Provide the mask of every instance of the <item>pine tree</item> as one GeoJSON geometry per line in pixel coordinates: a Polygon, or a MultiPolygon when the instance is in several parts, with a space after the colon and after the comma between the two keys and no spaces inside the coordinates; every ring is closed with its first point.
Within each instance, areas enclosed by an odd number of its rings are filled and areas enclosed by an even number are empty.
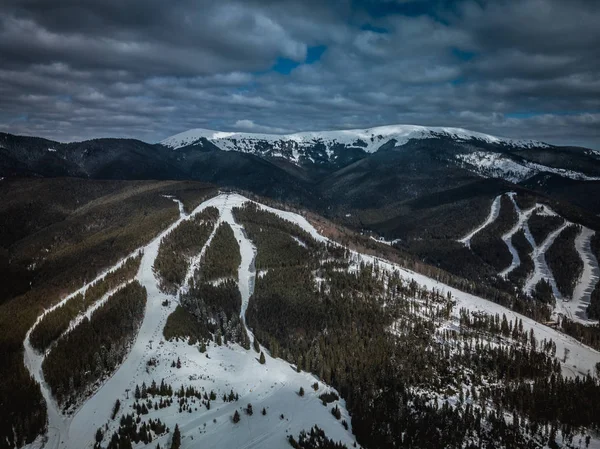
{"type": "Polygon", "coordinates": [[[263,352],[261,350],[259,361],[261,364],[265,364],[266,362],[266,360],[263,352]]]}
{"type": "Polygon", "coordinates": [[[136,384],[135,392],[134,395],[135,399],[139,399],[141,398],[141,394],[140,390],[139,385],[136,384]]]}
{"type": "Polygon", "coordinates": [[[303,397],[305,393],[303,387],[300,387],[298,394],[301,397],[303,397]]]}
{"type": "Polygon", "coordinates": [[[178,424],[176,424],[173,434],[171,446],[171,449],[179,449],[181,445],[181,436],[178,424]]]}
{"type": "Polygon", "coordinates": [[[234,414],[232,420],[234,421],[232,422],[237,424],[240,420],[240,416],[237,410],[236,410],[234,414]]]}
{"type": "Polygon", "coordinates": [[[256,352],[259,353],[260,351],[260,347],[258,341],[256,337],[254,337],[253,343],[253,347],[256,352]]]}

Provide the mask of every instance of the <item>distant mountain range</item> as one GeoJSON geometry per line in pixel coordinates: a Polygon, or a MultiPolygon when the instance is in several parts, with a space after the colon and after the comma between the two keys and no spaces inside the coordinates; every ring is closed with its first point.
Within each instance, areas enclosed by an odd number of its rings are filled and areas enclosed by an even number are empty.
{"type": "Polygon", "coordinates": [[[476,196],[491,189],[489,195],[498,194],[514,185],[549,195],[583,208],[592,215],[600,214],[599,188],[600,184],[600,153],[590,149],[554,146],[539,141],[506,139],[458,128],[428,127],[409,125],[392,125],[365,129],[306,132],[285,135],[229,132],[195,129],[180,133],[154,144],[131,139],[95,139],[81,142],[61,143],[41,138],[0,134],[0,176],[82,177],[97,179],[185,179],[207,181],[301,204],[333,215],[354,216],[352,210],[376,210],[375,214],[358,213],[359,222],[354,225],[368,226],[395,217],[403,204],[430,195],[457,191],[476,196]],[[589,194],[581,196],[582,185],[589,194]]]}

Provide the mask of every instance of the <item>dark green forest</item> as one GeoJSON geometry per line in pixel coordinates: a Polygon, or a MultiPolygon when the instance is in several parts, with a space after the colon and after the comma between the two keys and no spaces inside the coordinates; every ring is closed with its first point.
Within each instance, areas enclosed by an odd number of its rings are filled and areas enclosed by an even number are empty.
{"type": "Polygon", "coordinates": [[[516,223],[518,218],[514,205],[508,195],[502,195],[501,200],[500,212],[498,218],[491,224],[476,234],[471,241],[471,249],[487,263],[493,267],[497,272],[501,271],[510,265],[512,258],[510,253],[506,245],[502,239],[502,235],[509,231],[516,223]]]}
{"type": "Polygon", "coordinates": [[[564,220],[561,216],[541,214],[536,209],[528,219],[528,225],[533,238],[537,245],[541,245],[551,232],[559,228],[564,222],[564,220]]]}
{"type": "Polygon", "coordinates": [[[134,250],[146,244],[179,217],[177,205],[171,200],[162,196],[166,194],[180,196],[186,208],[192,208],[217,192],[214,186],[198,182],[91,180],[72,178],[37,179],[6,178],[0,185],[0,269],[11,281],[0,286],[0,396],[0,448],[5,449],[31,442],[46,429],[46,407],[38,384],[32,379],[23,362],[23,343],[26,334],[41,313],[67,295],[75,291],[134,250]]]}
{"type": "Polygon", "coordinates": [[[576,225],[570,225],[559,234],[545,254],[546,260],[555,278],[558,289],[563,296],[567,298],[572,298],[575,287],[583,269],[583,262],[575,247],[575,240],[581,231],[581,227],[576,225]]]}
{"type": "Polygon", "coordinates": [[[158,254],[155,260],[153,268],[160,281],[161,290],[169,294],[174,294],[184,281],[190,262],[190,258],[200,253],[201,249],[207,241],[213,229],[218,216],[218,210],[213,207],[209,207],[183,222],[162,239],[158,254]]]}
{"type": "Polygon", "coordinates": [[[534,263],[531,257],[532,248],[530,243],[526,238],[524,229],[521,229],[512,236],[512,243],[519,256],[520,261],[520,265],[513,270],[508,275],[509,279],[521,288],[525,285],[526,280],[533,271],[534,267],[534,263]]]}
{"type": "Polygon", "coordinates": [[[91,386],[112,372],[121,363],[129,345],[134,339],[141,324],[146,303],[146,290],[138,282],[134,281],[116,292],[101,306],[92,313],[89,319],[85,318],[79,325],[57,342],[43,362],[44,377],[51,389],[53,395],[62,406],[67,408],[79,399],[85,396],[91,386]]]}
{"type": "Polygon", "coordinates": [[[238,268],[241,262],[241,258],[239,249],[239,245],[229,224],[223,221],[218,227],[205,253],[200,267],[194,277],[196,282],[215,280],[221,278],[236,277],[238,268]]]}
{"type": "MultiPolygon", "coordinates": [[[[247,312],[248,323],[257,337],[272,353],[295,364],[298,369],[313,372],[340,392],[352,416],[352,426],[360,444],[367,448],[432,447],[463,448],[470,441],[483,447],[541,447],[555,444],[557,429],[569,436],[582,426],[597,429],[599,423],[589,418],[600,411],[597,405],[600,389],[597,379],[563,379],[553,341],[538,341],[518,323],[508,322],[506,317],[462,312],[458,330],[435,331],[435,324],[449,320],[452,298],[402,280],[393,273],[385,273],[376,266],[362,265],[355,271],[337,270],[350,262],[345,251],[319,244],[313,240],[304,242],[313,254],[304,266],[295,263],[297,256],[292,252],[289,261],[268,259],[267,272],[258,278],[247,312]],[[547,393],[553,395],[552,408],[545,407],[547,393]],[[512,414],[513,420],[508,421],[498,408],[512,414]],[[557,381],[568,392],[552,387],[557,381]]],[[[269,213],[247,208],[234,212],[243,225],[280,221],[273,229],[295,226],[273,216],[256,217],[269,213]],[[252,223],[244,220],[252,215],[252,223]]],[[[273,253],[271,245],[259,237],[254,242],[259,252],[273,253]]]]}
{"type": "Polygon", "coordinates": [[[40,352],[46,350],[49,346],[54,341],[67,330],[69,324],[78,314],[82,313],[111,290],[135,277],[140,265],[142,254],[130,258],[120,267],[112,272],[108,273],[105,277],[91,285],[83,294],[79,294],[69,300],[63,305],[46,314],[30,335],[30,340],[33,347],[40,352]]]}

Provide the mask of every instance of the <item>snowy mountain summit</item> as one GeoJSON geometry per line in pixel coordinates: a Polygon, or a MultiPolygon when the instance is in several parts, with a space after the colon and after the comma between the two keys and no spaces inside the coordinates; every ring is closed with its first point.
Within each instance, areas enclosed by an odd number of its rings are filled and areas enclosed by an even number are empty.
{"type": "Polygon", "coordinates": [[[196,128],[174,135],[159,143],[174,150],[190,146],[211,144],[224,151],[237,151],[285,158],[297,164],[305,159],[311,162],[324,159],[330,161],[340,157],[335,151],[352,149],[365,153],[374,153],[381,149],[393,146],[402,146],[414,139],[443,138],[461,142],[478,142],[482,144],[502,145],[513,149],[539,147],[548,147],[548,145],[537,141],[507,139],[459,128],[443,127],[429,127],[414,125],[391,125],[362,129],[337,130],[327,131],[301,132],[286,135],[238,132],[227,132],[196,128]]]}

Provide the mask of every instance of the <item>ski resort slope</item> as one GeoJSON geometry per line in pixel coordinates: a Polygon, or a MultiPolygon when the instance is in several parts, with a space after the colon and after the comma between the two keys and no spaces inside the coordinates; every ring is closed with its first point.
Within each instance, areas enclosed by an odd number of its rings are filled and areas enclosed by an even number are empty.
{"type": "Polygon", "coordinates": [[[569,301],[562,301],[557,306],[557,310],[563,313],[571,319],[586,324],[596,324],[598,320],[591,320],[587,318],[586,310],[591,300],[591,295],[600,279],[600,267],[591,247],[591,239],[595,235],[595,231],[582,226],[579,234],[575,240],[575,247],[583,263],[583,270],[574,291],[573,298],[569,301]]]}
{"type": "MultiPolygon", "coordinates": [[[[288,362],[270,357],[267,351],[261,347],[266,356],[265,365],[258,363],[258,354],[252,349],[246,350],[236,344],[217,346],[214,342],[209,345],[206,353],[201,353],[196,346],[183,341],[165,341],[162,332],[167,319],[177,306],[177,296],[164,294],[159,290],[153,267],[162,238],[184,220],[213,205],[220,211],[219,221],[230,224],[240,247],[241,261],[238,271],[238,284],[242,300],[240,316],[243,320],[254,285],[256,249],[234,217],[231,210],[251,200],[236,194],[221,194],[202,203],[188,216],[184,215],[143,249],[143,255],[136,279],[147,289],[148,297],[142,325],[129,353],[117,371],[70,417],[64,416],[53,401],[48,386],[44,383],[41,367],[44,355],[36,354],[29,343],[29,332],[25,341],[27,366],[41,386],[48,403],[49,426],[46,442],[38,439],[31,447],[70,449],[92,448],[96,429],[105,428],[103,445],[118,428],[120,414],[132,412],[135,386],[163,380],[176,389],[183,385],[206,391],[216,391],[217,398],[209,409],[201,405],[191,413],[180,413],[177,406],[150,411],[146,419],[160,418],[172,430],[177,423],[182,433],[182,448],[276,448],[287,447],[286,437],[318,424],[330,438],[350,446],[356,443],[350,428],[345,429],[321,403],[319,394],[333,390],[308,373],[296,371],[288,362]],[[240,401],[223,402],[220,396],[232,390],[240,395],[240,401]],[[109,418],[116,399],[121,401],[121,410],[114,421],[109,418]],[[242,417],[238,424],[232,424],[231,417],[237,409],[242,417]],[[250,403],[255,413],[249,417],[242,410],[250,403]],[[181,368],[173,367],[171,363],[180,358],[181,368]],[[305,397],[298,396],[299,387],[304,387],[305,397]],[[318,390],[314,391],[310,386],[318,381],[318,390]],[[153,367],[147,363],[151,359],[157,362],[153,367]],[[260,413],[263,408],[267,411],[265,417],[260,413]]],[[[354,263],[376,264],[383,269],[396,272],[403,278],[444,294],[450,293],[456,302],[453,312],[454,319],[458,319],[460,308],[491,314],[505,314],[510,321],[522,320],[525,331],[532,329],[538,341],[551,338],[556,344],[557,355],[568,354],[562,366],[563,373],[570,376],[592,374],[600,353],[553,329],[484,299],[461,291],[377,257],[352,252],[354,263]]],[[[320,242],[329,242],[303,216],[256,203],[260,208],[298,225],[320,242]]],[[[200,253],[192,259],[186,278],[190,278],[212,238],[214,231],[200,253]]],[[[168,447],[171,438],[169,433],[156,439],[146,447],[168,447]]],[[[338,403],[344,421],[351,422],[344,401],[338,403]]],[[[63,303],[80,291],[66,297],[63,303]]]]}
{"type": "Polygon", "coordinates": [[[498,218],[500,211],[501,199],[502,195],[498,195],[493,201],[491,206],[489,215],[483,223],[468,234],[466,236],[459,240],[459,242],[470,248],[470,244],[471,240],[475,235],[494,222],[498,218]]]}
{"type": "MultiPolygon", "coordinates": [[[[177,406],[151,411],[147,418],[152,419],[159,418],[172,430],[177,423],[182,433],[182,448],[206,447],[223,448],[278,448],[287,446],[287,435],[294,435],[317,424],[333,439],[351,447],[355,442],[350,425],[347,431],[322,403],[318,395],[333,390],[308,373],[298,372],[284,360],[271,358],[265,348],[266,364],[258,363],[258,354],[252,349],[246,350],[237,345],[209,346],[205,355],[198,348],[181,341],[164,341],[162,334],[166,319],[177,307],[177,297],[165,294],[160,291],[152,268],[162,239],[183,220],[189,218],[182,213],[181,218],[143,249],[144,253],[136,279],[147,289],[148,296],[144,318],[136,339],[129,353],[117,371],[70,417],[64,416],[53,401],[48,387],[43,381],[41,366],[44,356],[33,353],[34,362],[27,365],[42,386],[42,390],[49,403],[49,429],[45,443],[38,439],[31,447],[78,449],[92,447],[96,428],[106,428],[107,439],[118,428],[119,416],[114,421],[109,418],[116,399],[120,400],[122,413],[132,412],[134,386],[163,380],[175,388],[184,385],[218,393],[210,411],[200,405],[195,413],[180,413],[177,406]],[[220,396],[232,390],[240,395],[239,402],[222,402],[220,396]],[[254,406],[255,415],[249,417],[240,410],[250,403],[254,406]],[[242,417],[240,423],[234,425],[230,420],[236,409],[242,417]],[[171,363],[178,358],[183,362],[181,369],[171,368],[171,363]],[[157,366],[148,367],[147,361],[151,359],[158,361],[157,366]],[[305,391],[304,398],[297,395],[301,386],[305,391]],[[320,385],[316,391],[311,387],[316,381],[320,385]],[[264,407],[267,413],[264,417],[260,412],[264,407]]],[[[254,283],[255,272],[254,265],[255,249],[233,217],[231,210],[248,200],[238,195],[220,195],[203,203],[191,213],[190,218],[211,205],[220,211],[220,221],[229,222],[240,245],[242,260],[238,273],[242,307],[239,315],[243,318],[254,283]]],[[[214,235],[214,231],[201,252],[191,263],[185,279],[189,279],[214,235]]],[[[155,447],[158,441],[165,448],[170,444],[170,433],[153,441],[148,447],[155,447]]],[[[343,401],[338,404],[344,421],[351,422],[343,401]]]]}
{"type": "Polygon", "coordinates": [[[508,195],[517,213],[518,217],[517,223],[505,234],[501,237],[507,246],[512,257],[511,264],[506,269],[499,273],[499,275],[505,278],[515,269],[520,266],[521,262],[518,252],[512,243],[512,237],[523,228],[525,236],[532,248],[535,248],[535,241],[529,229],[528,220],[531,215],[536,208],[535,206],[525,211],[522,211],[514,199],[515,193],[511,191],[508,195]]]}

